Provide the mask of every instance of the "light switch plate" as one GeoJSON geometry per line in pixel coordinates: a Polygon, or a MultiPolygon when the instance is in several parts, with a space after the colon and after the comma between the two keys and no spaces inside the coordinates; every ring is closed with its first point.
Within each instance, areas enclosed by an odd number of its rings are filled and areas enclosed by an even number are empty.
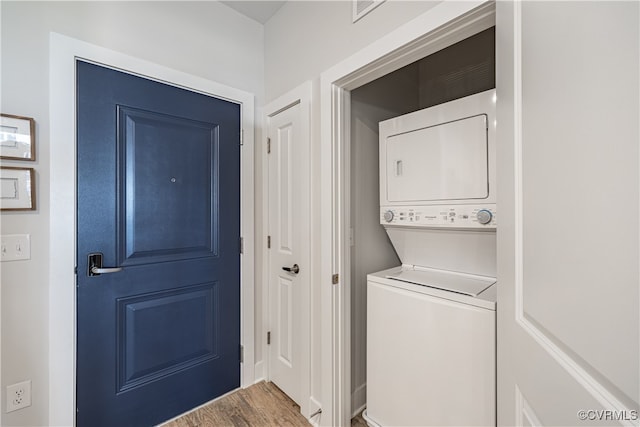
{"type": "Polygon", "coordinates": [[[13,235],[4,235],[0,236],[0,261],[4,262],[9,261],[26,260],[30,259],[30,234],[15,234],[13,235]]]}

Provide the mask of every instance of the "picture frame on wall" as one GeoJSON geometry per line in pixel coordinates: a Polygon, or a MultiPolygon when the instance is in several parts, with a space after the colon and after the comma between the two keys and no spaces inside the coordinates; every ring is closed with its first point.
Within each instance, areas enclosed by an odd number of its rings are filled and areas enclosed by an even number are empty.
{"type": "Polygon", "coordinates": [[[36,154],[35,147],[35,120],[32,118],[6,114],[0,114],[0,159],[14,160],[35,161],[36,154]]]}
{"type": "Polygon", "coordinates": [[[0,169],[0,211],[21,211],[36,210],[35,178],[35,170],[32,168],[10,167],[1,166],[0,169]]]}

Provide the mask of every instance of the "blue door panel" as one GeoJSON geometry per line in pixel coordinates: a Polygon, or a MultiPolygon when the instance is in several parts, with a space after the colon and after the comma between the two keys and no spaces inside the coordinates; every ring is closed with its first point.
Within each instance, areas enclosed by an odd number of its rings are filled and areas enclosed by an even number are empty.
{"type": "Polygon", "coordinates": [[[122,265],[127,265],[217,255],[217,238],[220,232],[211,226],[218,223],[218,125],[119,106],[118,128],[120,160],[119,189],[123,227],[119,232],[120,241],[119,260],[122,265]]]}
{"type": "Polygon", "coordinates": [[[240,186],[239,105],[81,61],[77,61],[77,172],[78,176],[77,249],[77,422],[78,426],[153,426],[238,387],[240,378],[239,348],[240,338],[240,267],[239,248],[240,186]],[[87,254],[101,252],[105,267],[124,267],[121,272],[89,277],[87,254]]]}
{"type": "Polygon", "coordinates": [[[135,387],[218,357],[219,300],[216,283],[212,283],[202,286],[188,287],[173,291],[162,291],[139,296],[121,298],[117,299],[117,307],[119,374],[119,392],[135,387]],[[188,335],[184,333],[185,328],[190,331],[188,335]],[[174,320],[181,319],[180,323],[174,320]]]}

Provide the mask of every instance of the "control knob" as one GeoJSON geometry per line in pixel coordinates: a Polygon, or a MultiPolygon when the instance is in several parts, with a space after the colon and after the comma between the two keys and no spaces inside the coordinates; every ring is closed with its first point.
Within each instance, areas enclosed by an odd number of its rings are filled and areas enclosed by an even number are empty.
{"type": "Polygon", "coordinates": [[[393,220],[394,216],[394,215],[393,211],[389,210],[387,210],[384,214],[383,216],[385,221],[387,222],[391,222],[393,220]]]}
{"type": "Polygon", "coordinates": [[[493,216],[491,211],[486,209],[482,209],[477,212],[476,217],[477,221],[481,224],[485,225],[491,223],[492,219],[493,216]]]}

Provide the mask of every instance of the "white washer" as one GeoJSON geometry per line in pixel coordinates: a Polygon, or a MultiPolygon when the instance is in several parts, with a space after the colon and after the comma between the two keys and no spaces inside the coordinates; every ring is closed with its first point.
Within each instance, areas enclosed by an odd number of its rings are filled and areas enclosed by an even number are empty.
{"type": "Polygon", "coordinates": [[[495,426],[495,373],[495,318],[496,292],[495,279],[434,269],[424,269],[402,266],[368,275],[367,304],[367,408],[363,416],[370,426],[495,426]],[[408,281],[422,281],[430,286],[415,284],[408,281]]]}

